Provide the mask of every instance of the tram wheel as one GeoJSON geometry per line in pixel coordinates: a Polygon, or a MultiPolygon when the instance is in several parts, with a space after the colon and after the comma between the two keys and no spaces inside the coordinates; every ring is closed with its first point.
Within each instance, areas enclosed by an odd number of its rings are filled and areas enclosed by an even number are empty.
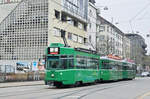
{"type": "Polygon", "coordinates": [[[78,81],[77,81],[74,86],[77,87],[79,87],[81,83],[78,81]]]}

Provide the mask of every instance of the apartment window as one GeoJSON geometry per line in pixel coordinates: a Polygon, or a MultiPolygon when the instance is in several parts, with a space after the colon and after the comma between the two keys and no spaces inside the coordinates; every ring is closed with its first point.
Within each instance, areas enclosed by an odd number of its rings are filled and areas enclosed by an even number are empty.
{"type": "Polygon", "coordinates": [[[66,15],[62,13],[61,19],[64,23],[67,19],[67,15],[66,15]]]}
{"type": "Polygon", "coordinates": [[[55,17],[58,19],[60,19],[60,12],[56,10],[55,11],[55,17]]]}
{"type": "Polygon", "coordinates": [[[68,35],[68,39],[71,40],[72,40],[72,33],[69,32],[68,35]]]}
{"type": "Polygon", "coordinates": [[[84,39],[84,38],[80,36],[79,35],[78,40],[79,43],[83,43],[84,39]]]}
{"type": "Polygon", "coordinates": [[[107,26],[107,32],[109,32],[109,26],[107,26]]]}
{"type": "Polygon", "coordinates": [[[84,38],[84,44],[87,44],[87,38],[84,38]]]}
{"type": "Polygon", "coordinates": [[[54,34],[52,35],[57,36],[61,36],[60,29],[56,28],[53,29],[54,33],[53,31],[54,34]]]}
{"type": "Polygon", "coordinates": [[[113,28],[111,28],[111,33],[113,33],[113,28]]]}
{"type": "Polygon", "coordinates": [[[72,25],[73,25],[73,22],[71,17],[67,17],[67,23],[68,23],[72,25]]]}
{"type": "Polygon", "coordinates": [[[79,22],[78,27],[81,29],[83,29],[83,27],[82,23],[79,22]]]}
{"type": "Polygon", "coordinates": [[[100,28],[99,32],[104,32],[105,30],[105,26],[100,26],[100,28]]]}
{"type": "Polygon", "coordinates": [[[78,21],[76,20],[74,20],[74,26],[78,27],[78,21]]]}
{"type": "Polygon", "coordinates": [[[92,27],[92,23],[90,21],[89,26],[90,30],[92,27]]]}
{"type": "Polygon", "coordinates": [[[73,41],[77,42],[78,40],[78,36],[75,34],[74,33],[72,37],[73,41]]]}
{"type": "Polygon", "coordinates": [[[87,31],[87,26],[88,25],[84,24],[84,30],[87,31]]]}
{"type": "Polygon", "coordinates": [[[89,41],[90,43],[92,38],[90,34],[89,36],[89,41]]]}
{"type": "Polygon", "coordinates": [[[89,11],[89,16],[91,16],[92,18],[93,13],[91,9],[89,11]]]}
{"type": "Polygon", "coordinates": [[[104,37],[106,36],[102,35],[100,37],[99,35],[99,40],[102,41],[106,38],[104,37]]]}

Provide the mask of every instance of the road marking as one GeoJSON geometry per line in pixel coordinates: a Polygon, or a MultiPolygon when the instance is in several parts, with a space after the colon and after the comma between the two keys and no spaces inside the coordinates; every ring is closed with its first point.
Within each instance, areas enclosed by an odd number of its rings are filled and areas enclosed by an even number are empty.
{"type": "Polygon", "coordinates": [[[143,97],[150,96],[150,92],[148,92],[138,97],[137,99],[143,99],[145,98],[143,97]]]}
{"type": "Polygon", "coordinates": [[[81,96],[69,96],[67,97],[74,98],[79,98],[81,96]]]}
{"type": "Polygon", "coordinates": [[[81,97],[79,96],[68,96],[71,97],[81,97]]]}

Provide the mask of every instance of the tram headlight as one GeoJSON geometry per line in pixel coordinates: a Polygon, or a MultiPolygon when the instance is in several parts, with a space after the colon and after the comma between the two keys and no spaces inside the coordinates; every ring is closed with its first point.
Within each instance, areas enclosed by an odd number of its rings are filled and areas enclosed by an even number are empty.
{"type": "Polygon", "coordinates": [[[51,73],[51,77],[54,77],[56,75],[52,74],[51,73]]]}
{"type": "Polygon", "coordinates": [[[61,75],[63,75],[62,71],[60,74],[61,75]]]}

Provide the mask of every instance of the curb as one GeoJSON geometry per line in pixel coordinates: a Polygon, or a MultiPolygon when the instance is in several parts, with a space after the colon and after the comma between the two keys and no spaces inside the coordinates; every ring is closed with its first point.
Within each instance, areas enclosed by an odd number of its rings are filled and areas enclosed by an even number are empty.
{"type": "Polygon", "coordinates": [[[12,85],[8,86],[10,85],[6,86],[8,85],[4,86],[0,86],[0,88],[4,88],[15,87],[16,87],[29,86],[33,86],[44,85],[44,83],[40,83],[42,84],[26,84],[18,85],[14,85],[10,86],[12,85]]]}

